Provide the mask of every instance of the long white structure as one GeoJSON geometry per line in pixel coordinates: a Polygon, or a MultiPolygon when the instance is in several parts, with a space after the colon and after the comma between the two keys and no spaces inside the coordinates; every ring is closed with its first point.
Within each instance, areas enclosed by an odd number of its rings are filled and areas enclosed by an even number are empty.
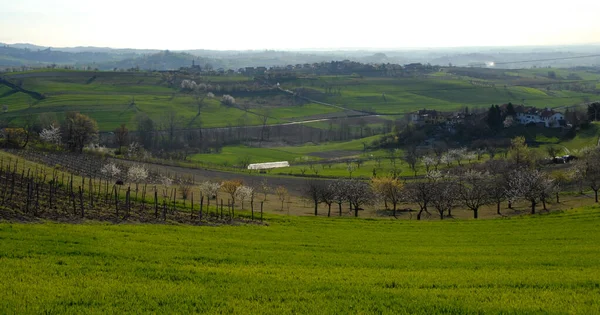
{"type": "Polygon", "coordinates": [[[274,162],[260,163],[249,164],[248,167],[249,170],[253,170],[270,169],[276,168],[289,167],[290,165],[288,161],[282,161],[278,162],[274,162]]]}

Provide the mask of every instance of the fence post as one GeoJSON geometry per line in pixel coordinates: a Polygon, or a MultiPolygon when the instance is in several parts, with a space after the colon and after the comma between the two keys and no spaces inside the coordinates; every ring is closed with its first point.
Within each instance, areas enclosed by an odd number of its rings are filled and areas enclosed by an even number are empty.
{"type": "Polygon", "coordinates": [[[201,195],[200,204],[199,216],[199,220],[202,220],[203,209],[203,205],[204,197],[205,196],[201,195]]]}
{"type": "Polygon", "coordinates": [[[80,185],[79,188],[79,195],[81,211],[81,217],[84,218],[84,210],[83,193],[83,189],[80,185]]]}
{"type": "Polygon", "coordinates": [[[261,201],[260,214],[260,221],[263,222],[263,205],[264,201],[261,201]]]}
{"type": "Polygon", "coordinates": [[[193,215],[194,205],[193,192],[191,192],[191,203],[190,218],[191,219],[193,220],[193,215]]]}

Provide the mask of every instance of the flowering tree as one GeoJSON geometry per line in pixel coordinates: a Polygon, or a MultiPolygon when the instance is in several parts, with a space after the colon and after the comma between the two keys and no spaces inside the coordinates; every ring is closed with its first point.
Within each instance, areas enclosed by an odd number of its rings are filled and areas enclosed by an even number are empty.
{"type": "Polygon", "coordinates": [[[222,96],[221,103],[227,106],[231,106],[235,105],[236,101],[235,98],[230,95],[226,94],[222,96]]]}
{"type": "Polygon", "coordinates": [[[221,185],[222,184],[214,182],[206,181],[204,182],[200,183],[199,188],[202,194],[207,197],[207,208],[210,204],[210,199],[213,198],[217,199],[218,192],[220,189],[221,185]]]}
{"type": "Polygon", "coordinates": [[[385,177],[381,178],[373,178],[371,184],[375,193],[382,199],[383,199],[386,205],[386,210],[388,202],[392,203],[393,209],[393,216],[396,217],[396,212],[398,203],[402,200],[403,196],[403,188],[404,186],[402,182],[396,178],[390,177],[385,177]]]}
{"type": "Polygon", "coordinates": [[[242,181],[240,180],[230,180],[222,182],[220,187],[222,191],[230,195],[232,203],[233,204],[235,204],[236,198],[236,192],[238,188],[238,187],[242,186],[242,181]]]}
{"type": "Polygon", "coordinates": [[[113,163],[110,163],[103,165],[101,169],[100,170],[102,174],[112,179],[116,178],[121,172],[121,170],[113,163]]]}
{"type": "Polygon", "coordinates": [[[516,200],[521,198],[531,202],[531,214],[535,214],[536,205],[548,196],[552,194],[554,187],[554,182],[545,174],[537,170],[521,169],[516,171],[512,172],[508,184],[507,195],[510,200],[516,200]]]}
{"type": "Polygon", "coordinates": [[[244,201],[246,200],[250,200],[250,202],[253,202],[254,198],[254,188],[247,186],[242,185],[237,188],[235,193],[236,197],[236,199],[240,201],[241,205],[241,209],[245,208],[244,207],[244,201]]]}
{"type": "Polygon", "coordinates": [[[426,170],[426,172],[428,172],[430,171],[432,166],[436,165],[436,158],[432,156],[424,156],[421,160],[421,161],[424,166],[426,170]]]}
{"type": "Polygon", "coordinates": [[[61,143],[61,135],[60,128],[53,125],[49,125],[51,126],[47,129],[43,129],[40,133],[40,137],[42,141],[53,144],[58,145],[61,143]]]}
{"type": "Polygon", "coordinates": [[[147,179],[148,175],[148,170],[142,165],[135,165],[129,168],[127,176],[130,181],[135,183],[136,185],[136,191],[138,191],[138,186],[140,182],[142,182],[147,179]]]}
{"type": "Polygon", "coordinates": [[[181,83],[181,89],[184,90],[192,91],[196,89],[197,87],[197,85],[195,81],[189,80],[183,80],[181,83]]]}

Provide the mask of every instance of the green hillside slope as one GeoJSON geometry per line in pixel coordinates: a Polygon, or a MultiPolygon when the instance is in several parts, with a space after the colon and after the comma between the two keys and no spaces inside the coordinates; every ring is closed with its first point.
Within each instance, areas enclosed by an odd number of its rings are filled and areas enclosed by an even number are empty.
{"type": "Polygon", "coordinates": [[[377,313],[401,314],[562,313],[593,314],[599,309],[600,279],[600,207],[544,215],[500,220],[429,222],[271,217],[271,226],[238,226],[204,227],[148,225],[62,224],[0,224],[0,287],[3,297],[0,301],[0,313],[214,313],[318,314],[377,313]]]}

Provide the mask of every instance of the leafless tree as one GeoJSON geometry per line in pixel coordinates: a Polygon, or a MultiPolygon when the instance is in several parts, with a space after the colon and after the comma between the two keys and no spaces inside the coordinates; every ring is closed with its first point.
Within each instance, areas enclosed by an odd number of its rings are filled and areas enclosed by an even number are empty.
{"type": "Polygon", "coordinates": [[[421,181],[417,181],[407,184],[406,188],[407,196],[411,201],[416,203],[419,205],[420,209],[417,215],[417,220],[421,219],[423,212],[429,214],[428,207],[432,201],[435,196],[435,186],[442,176],[439,171],[431,171],[426,175],[425,180],[421,181]]]}
{"type": "Polygon", "coordinates": [[[451,211],[457,204],[459,200],[457,199],[458,187],[454,183],[451,178],[444,177],[437,180],[433,185],[432,189],[434,193],[431,202],[431,204],[435,207],[442,221],[444,218],[444,213],[447,213],[450,218],[452,215],[451,211]]]}
{"type": "Polygon", "coordinates": [[[473,211],[474,218],[478,219],[478,212],[480,207],[490,202],[492,198],[490,192],[494,189],[491,185],[491,179],[489,174],[471,170],[469,170],[462,174],[460,180],[461,184],[458,191],[458,195],[463,205],[473,211]]]}
{"type": "Polygon", "coordinates": [[[348,193],[345,188],[345,180],[341,179],[337,179],[328,185],[328,189],[331,193],[332,194],[331,198],[334,202],[338,204],[339,212],[339,216],[343,215],[342,214],[342,204],[348,200],[347,193],[348,193]]]}
{"type": "Polygon", "coordinates": [[[121,151],[122,147],[127,145],[129,141],[129,131],[125,124],[121,124],[120,127],[116,128],[114,132],[115,143],[118,145],[119,151],[121,151]]]}
{"type": "Polygon", "coordinates": [[[369,184],[365,182],[354,179],[342,181],[344,189],[346,192],[346,197],[351,206],[354,211],[355,217],[358,217],[358,211],[362,210],[361,206],[371,204],[374,199],[374,195],[372,190],[369,184]]]}
{"type": "Polygon", "coordinates": [[[304,197],[314,202],[314,215],[317,216],[318,214],[318,205],[322,198],[323,191],[326,187],[324,183],[320,181],[316,180],[307,180],[304,185],[303,192],[304,197]]]}
{"type": "Polygon", "coordinates": [[[590,150],[578,164],[577,168],[583,181],[588,184],[590,188],[594,191],[595,195],[595,202],[598,202],[598,191],[600,188],[600,149],[597,148],[593,150],[590,150]]]}
{"type": "Polygon", "coordinates": [[[404,155],[403,158],[405,162],[406,162],[413,171],[415,176],[417,172],[416,168],[419,158],[416,146],[409,146],[406,150],[404,155]]]}
{"type": "Polygon", "coordinates": [[[327,185],[323,185],[322,189],[321,189],[319,198],[320,202],[327,204],[328,208],[328,212],[327,216],[330,217],[331,213],[331,207],[334,202],[336,202],[336,193],[333,188],[331,184],[327,185]]]}

